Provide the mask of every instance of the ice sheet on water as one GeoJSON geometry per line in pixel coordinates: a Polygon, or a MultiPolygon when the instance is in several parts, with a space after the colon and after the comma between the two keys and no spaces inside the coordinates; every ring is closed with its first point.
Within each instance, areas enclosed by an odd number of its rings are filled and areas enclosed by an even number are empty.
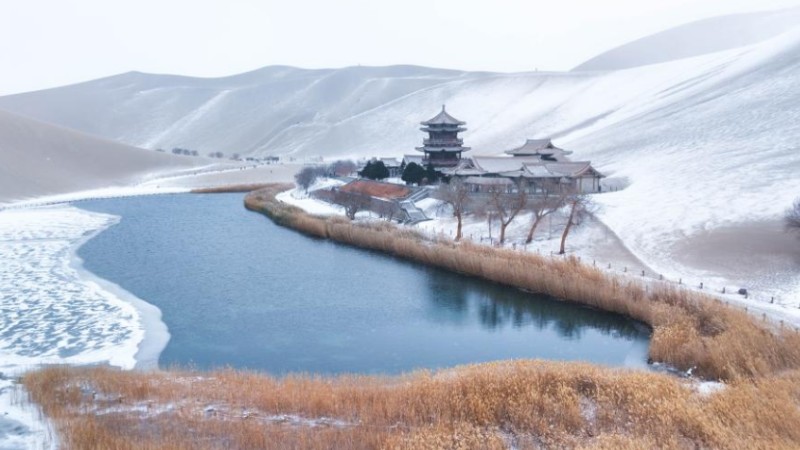
{"type": "Polygon", "coordinates": [[[96,232],[114,224],[117,217],[84,211],[70,206],[0,211],[0,448],[49,448],[57,444],[49,425],[33,405],[26,401],[24,390],[8,377],[18,375],[26,370],[43,364],[66,363],[107,363],[127,369],[134,367],[137,348],[145,334],[138,311],[130,304],[116,297],[82,275],[74,264],[76,247],[96,232]]]}
{"type": "Polygon", "coordinates": [[[83,280],[78,269],[72,265],[73,253],[76,246],[95,232],[113,224],[117,219],[112,216],[87,212],[68,206],[59,207],[2,211],[0,215],[0,291],[0,370],[6,374],[19,372],[29,366],[53,363],[85,363],[106,362],[119,367],[130,368],[134,366],[137,347],[144,335],[137,309],[100,288],[97,284],[83,280]]]}

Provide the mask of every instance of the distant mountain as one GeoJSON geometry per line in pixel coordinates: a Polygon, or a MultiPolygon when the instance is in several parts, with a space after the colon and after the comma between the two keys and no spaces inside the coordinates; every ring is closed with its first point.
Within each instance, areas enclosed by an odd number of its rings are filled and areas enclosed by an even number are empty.
{"type": "Polygon", "coordinates": [[[133,184],[155,174],[166,171],[173,171],[205,163],[197,158],[179,157],[141,149],[26,118],[15,114],[0,110],[0,203],[53,194],[61,194],[75,191],[133,184]]]}
{"type": "Polygon", "coordinates": [[[697,56],[747,46],[772,38],[793,28],[800,24],[800,8],[768,12],[728,15],[706,19],[686,24],[642,38],[603,53],[577,66],[573,71],[598,71],[617,70],[697,56]]]}
{"type": "MultiPolygon", "coordinates": [[[[379,67],[354,67],[342,69],[312,70],[275,66],[236,76],[213,79],[131,73],[65,87],[11,96],[0,97],[0,107],[31,117],[144,148],[170,148],[178,146],[200,151],[265,155],[275,153],[329,154],[346,150],[356,136],[349,136],[346,141],[315,142],[316,138],[333,127],[392,101],[455,80],[478,77],[482,75],[409,66],[379,67]]],[[[417,113],[423,115],[440,107],[433,105],[417,113]]]]}

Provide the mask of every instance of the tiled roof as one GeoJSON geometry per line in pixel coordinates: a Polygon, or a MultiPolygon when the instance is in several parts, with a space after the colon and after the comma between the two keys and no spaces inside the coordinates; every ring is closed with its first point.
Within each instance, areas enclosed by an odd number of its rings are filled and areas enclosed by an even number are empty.
{"type": "Polygon", "coordinates": [[[547,155],[553,155],[557,157],[571,154],[572,152],[561,149],[553,145],[551,139],[527,139],[525,143],[521,146],[504,152],[511,155],[520,156],[547,155]]]}
{"type": "Polygon", "coordinates": [[[351,182],[339,188],[342,192],[355,193],[366,195],[378,198],[391,199],[397,199],[406,197],[412,192],[409,188],[403,185],[379,182],[375,181],[359,179],[351,182]]]}
{"type": "Polygon", "coordinates": [[[445,105],[443,105],[441,112],[434,117],[428,120],[420,123],[425,126],[434,125],[463,125],[467,123],[457,119],[447,113],[445,109],[445,105]]]}

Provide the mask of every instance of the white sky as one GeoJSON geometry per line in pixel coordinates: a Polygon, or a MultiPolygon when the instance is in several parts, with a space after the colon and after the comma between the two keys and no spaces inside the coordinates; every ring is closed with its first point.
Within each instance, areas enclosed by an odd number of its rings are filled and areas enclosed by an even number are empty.
{"type": "Polygon", "coordinates": [[[0,0],[0,95],[64,85],[133,70],[209,77],[238,73],[273,64],[281,64],[312,68],[357,65],[413,64],[471,70],[509,71],[544,70],[567,70],[597,54],[640,37],[690,21],[723,14],[784,8],[800,5],[800,0],[406,0],[79,0],[0,0]]]}

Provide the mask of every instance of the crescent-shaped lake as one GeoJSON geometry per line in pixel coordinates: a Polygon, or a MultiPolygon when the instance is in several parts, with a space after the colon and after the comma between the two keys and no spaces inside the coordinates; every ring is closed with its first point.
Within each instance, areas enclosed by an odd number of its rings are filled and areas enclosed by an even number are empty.
{"type": "Polygon", "coordinates": [[[75,206],[122,217],[120,222],[85,243],[78,251],[86,269],[160,308],[171,337],[158,362],[161,367],[188,366],[204,369],[230,367],[263,371],[279,375],[290,372],[394,374],[420,368],[439,368],[494,360],[529,358],[594,362],[610,366],[645,367],[650,334],[649,328],[626,317],[415,264],[389,256],[315,239],[278,226],[262,215],[244,210],[241,194],[194,195],[183,194],[83,201],[75,206]]]}

